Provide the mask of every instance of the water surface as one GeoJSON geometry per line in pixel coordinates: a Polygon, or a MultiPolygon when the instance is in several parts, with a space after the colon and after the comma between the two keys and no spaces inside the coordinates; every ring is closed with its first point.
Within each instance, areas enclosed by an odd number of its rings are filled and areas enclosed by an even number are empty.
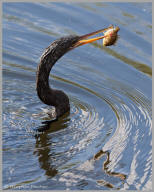
{"type": "Polygon", "coordinates": [[[3,3],[3,189],[42,189],[46,190],[73,189],[83,190],[92,189],[106,190],[115,189],[148,190],[152,188],[152,83],[151,77],[152,73],[152,16],[151,3],[3,3]],[[54,40],[62,36],[74,34],[81,35],[109,26],[112,24],[120,27],[120,38],[115,46],[104,48],[101,40],[94,43],[77,48],[63,56],[55,65],[50,76],[50,83],[52,87],[63,90],[70,98],[71,110],[56,121],[49,124],[44,123],[50,119],[45,111],[51,107],[45,105],[38,99],[35,88],[36,70],[39,59],[44,49],[54,40]],[[37,135],[36,129],[42,127],[49,129],[37,135]]]}

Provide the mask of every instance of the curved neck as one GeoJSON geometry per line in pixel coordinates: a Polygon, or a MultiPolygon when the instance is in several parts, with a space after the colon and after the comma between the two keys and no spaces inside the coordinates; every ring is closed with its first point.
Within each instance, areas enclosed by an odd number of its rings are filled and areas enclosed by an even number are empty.
{"type": "Polygon", "coordinates": [[[44,102],[46,104],[50,105],[50,104],[47,98],[47,95],[51,92],[50,96],[51,94],[52,96],[52,90],[49,85],[49,77],[50,71],[52,67],[51,65],[49,69],[49,67],[47,68],[46,69],[46,65],[42,60],[38,66],[37,71],[36,87],[37,92],[38,96],[42,102],[44,102]]]}
{"type": "Polygon", "coordinates": [[[49,83],[49,75],[51,70],[53,66],[60,57],[61,57],[67,52],[73,49],[73,45],[78,41],[79,37],[77,36],[67,36],[69,37],[64,37],[57,40],[52,43],[45,51],[41,57],[41,59],[37,69],[36,89],[37,91],[38,96],[42,102],[48,105],[50,105],[55,106],[56,110],[56,116],[58,117],[62,115],[70,109],[69,99],[68,97],[63,91],[59,90],[55,90],[50,88],[49,83]]]}
{"type": "Polygon", "coordinates": [[[57,96],[55,90],[51,89],[49,85],[49,75],[51,70],[53,66],[60,57],[63,56],[66,51],[60,52],[59,51],[59,50],[56,43],[52,44],[45,50],[45,51],[41,57],[41,59],[37,69],[37,70],[36,88],[38,96],[42,102],[48,105],[56,106],[59,104],[60,106],[60,101],[57,100],[57,96]]]}

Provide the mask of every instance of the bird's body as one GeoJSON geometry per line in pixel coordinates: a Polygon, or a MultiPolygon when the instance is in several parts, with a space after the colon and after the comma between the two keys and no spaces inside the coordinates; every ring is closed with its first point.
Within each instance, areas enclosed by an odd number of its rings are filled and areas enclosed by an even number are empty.
{"type": "Polygon", "coordinates": [[[64,92],[60,90],[52,89],[49,85],[49,75],[51,70],[53,66],[56,62],[59,59],[66,53],[71,50],[77,47],[88,43],[96,40],[104,38],[104,36],[99,37],[87,40],[86,38],[90,36],[98,33],[104,31],[104,28],[103,30],[99,30],[95,32],[86,35],[80,36],[72,36],[63,37],[57,40],[56,40],[52,43],[50,45],[44,52],[41,57],[40,62],[37,69],[36,88],[38,96],[42,102],[48,105],[54,106],[55,108],[55,117],[53,118],[57,118],[61,116],[65,113],[70,110],[69,98],[68,97],[64,92]]]}
{"type": "Polygon", "coordinates": [[[44,52],[41,57],[40,62],[37,69],[37,76],[36,85],[37,92],[39,97],[42,102],[48,105],[54,106],[56,110],[56,118],[57,118],[66,112],[70,110],[69,98],[68,97],[63,91],[54,89],[51,89],[49,85],[49,75],[52,68],[56,61],[62,57],[65,53],[69,51],[74,44],[78,41],[79,37],[77,36],[67,36],[69,37],[64,37],[54,41],[44,52]]]}

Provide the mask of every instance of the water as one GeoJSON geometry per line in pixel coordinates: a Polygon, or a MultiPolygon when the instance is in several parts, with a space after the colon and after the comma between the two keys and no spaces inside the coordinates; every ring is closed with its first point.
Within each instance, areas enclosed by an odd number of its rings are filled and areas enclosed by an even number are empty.
{"type": "Polygon", "coordinates": [[[152,83],[151,77],[152,73],[152,16],[151,3],[26,3],[3,3],[3,189],[10,189],[64,189],[99,189],[103,190],[114,189],[134,189],[147,190],[152,189],[152,83]],[[101,40],[94,43],[77,48],[64,56],[55,64],[50,76],[50,84],[55,88],[63,90],[69,96],[71,107],[70,113],[67,113],[58,120],[50,124],[43,123],[50,120],[46,112],[49,107],[45,105],[38,99],[35,88],[36,70],[39,59],[44,49],[54,40],[62,36],[73,34],[82,35],[111,25],[120,26],[120,38],[115,46],[104,48],[101,40]],[[36,129],[42,127],[49,129],[37,135],[36,129]]]}

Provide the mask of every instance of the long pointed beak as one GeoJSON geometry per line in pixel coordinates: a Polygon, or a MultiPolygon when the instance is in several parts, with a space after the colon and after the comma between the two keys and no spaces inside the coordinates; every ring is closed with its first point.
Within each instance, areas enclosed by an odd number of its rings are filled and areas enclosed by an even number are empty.
{"type": "Polygon", "coordinates": [[[79,41],[76,43],[75,47],[76,47],[86,44],[93,42],[97,40],[99,40],[104,38],[107,37],[103,35],[98,37],[87,39],[89,37],[97,34],[108,30],[113,28],[113,26],[110,26],[110,27],[98,30],[94,32],[90,33],[87,34],[79,37],[79,41]]]}

